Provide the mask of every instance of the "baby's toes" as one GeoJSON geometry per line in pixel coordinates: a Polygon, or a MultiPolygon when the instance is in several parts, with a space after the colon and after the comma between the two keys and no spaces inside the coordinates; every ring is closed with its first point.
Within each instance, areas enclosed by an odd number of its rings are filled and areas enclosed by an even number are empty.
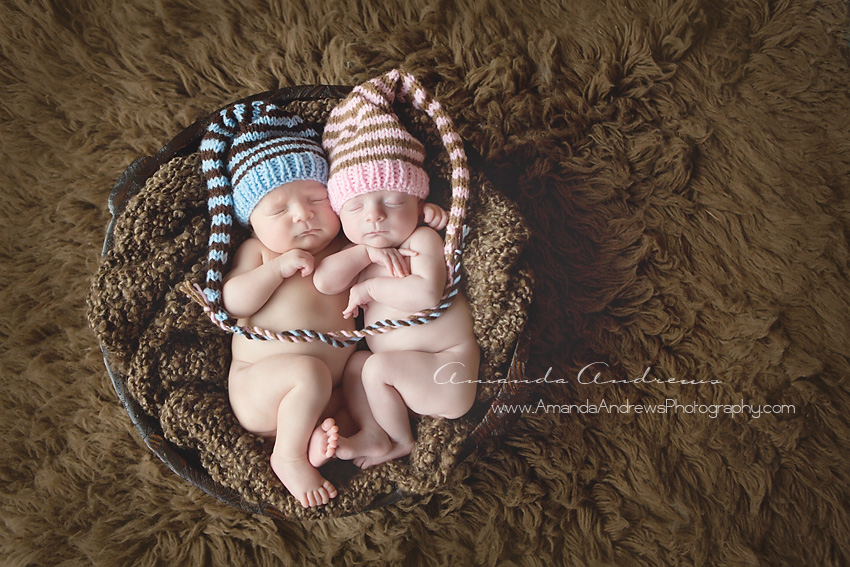
{"type": "MultiPolygon", "coordinates": [[[[323,490],[325,490],[327,494],[330,498],[335,498],[338,494],[336,489],[333,484],[329,481],[325,479],[323,486],[323,490]]],[[[324,502],[327,503],[327,501],[324,502]]]]}
{"type": "Polygon", "coordinates": [[[329,417],[322,422],[321,426],[323,430],[327,432],[336,427],[335,421],[333,418],[329,417]]]}

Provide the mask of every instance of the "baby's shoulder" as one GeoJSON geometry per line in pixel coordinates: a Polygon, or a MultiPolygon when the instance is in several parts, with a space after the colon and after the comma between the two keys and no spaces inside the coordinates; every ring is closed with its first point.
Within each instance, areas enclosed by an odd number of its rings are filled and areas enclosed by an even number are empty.
{"type": "Polygon", "coordinates": [[[441,236],[434,230],[427,226],[419,226],[413,233],[408,240],[408,247],[416,251],[425,252],[437,250],[438,251],[442,250],[444,244],[441,236]]]}
{"type": "Polygon", "coordinates": [[[236,251],[237,255],[262,255],[265,248],[258,238],[252,236],[243,241],[238,247],[236,251]]]}
{"type": "Polygon", "coordinates": [[[248,266],[255,265],[260,265],[279,255],[270,250],[257,238],[252,236],[240,244],[236,251],[235,261],[236,265],[248,266]]]}

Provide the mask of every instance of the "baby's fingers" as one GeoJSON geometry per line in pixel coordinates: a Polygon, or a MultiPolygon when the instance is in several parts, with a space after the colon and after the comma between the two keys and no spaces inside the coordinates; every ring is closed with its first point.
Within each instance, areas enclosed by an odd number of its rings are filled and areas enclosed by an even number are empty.
{"type": "Polygon", "coordinates": [[[303,262],[302,273],[303,277],[309,275],[314,271],[315,263],[315,258],[311,255],[306,255],[303,262]]]}
{"type": "Polygon", "coordinates": [[[357,316],[359,311],[357,303],[352,304],[351,300],[346,308],[343,312],[343,318],[348,319],[357,316]]]}
{"type": "Polygon", "coordinates": [[[444,210],[437,218],[433,224],[429,225],[435,230],[439,231],[444,229],[448,225],[449,215],[444,210]]]}
{"type": "Polygon", "coordinates": [[[397,277],[406,277],[410,275],[410,272],[408,264],[404,259],[406,257],[413,257],[418,256],[418,252],[410,249],[397,249],[398,254],[394,257],[398,260],[399,270],[397,277]]]}
{"type": "Polygon", "coordinates": [[[391,277],[397,277],[396,270],[396,262],[395,258],[391,255],[387,253],[382,259],[381,263],[385,269],[389,272],[391,277]]]}
{"type": "Polygon", "coordinates": [[[392,275],[395,277],[405,277],[409,275],[406,264],[402,256],[398,254],[394,254],[392,257],[393,268],[390,270],[392,275]]]}

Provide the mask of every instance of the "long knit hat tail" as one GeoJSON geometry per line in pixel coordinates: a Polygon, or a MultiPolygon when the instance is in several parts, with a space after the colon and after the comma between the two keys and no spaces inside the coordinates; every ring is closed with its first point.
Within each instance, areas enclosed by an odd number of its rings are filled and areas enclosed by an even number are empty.
{"type": "Polygon", "coordinates": [[[407,103],[424,112],[433,119],[449,157],[452,169],[451,180],[453,193],[449,223],[446,229],[446,254],[451,276],[453,263],[449,257],[459,247],[466,204],[469,193],[469,173],[462,139],[457,132],[451,119],[441,106],[411,74],[397,68],[356,87],[331,113],[324,130],[322,142],[327,153],[331,168],[328,189],[332,207],[338,212],[345,201],[357,195],[378,190],[393,190],[405,192],[424,199],[428,194],[428,177],[422,169],[425,153],[422,143],[409,134],[394,113],[393,103],[407,103]]]}
{"type": "Polygon", "coordinates": [[[204,294],[214,307],[216,318],[221,322],[236,323],[223,307],[222,293],[223,277],[226,272],[231,244],[231,232],[234,218],[244,225],[248,225],[251,213],[264,195],[283,184],[297,180],[312,180],[327,185],[328,167],[317,130],[307,126],[301,117],[283,110],[271,103],[256,101],[251,104],[237,103],[222,110],[209,125],[200,145],[202,165],[208,192],[208,205],[211,218],[211,233],[209,241],[208,266],[204,294]]]}
{"type": "MultiPolygon", "coordinates": [[[[210,126],[201,145],[201,150],[207,182],[212,227],[206,287],[184,285],[188,295],[201,304],[216,324],[224,329],[250,338],[296,342],[322,341],[335,346],[349,346],[361,338],[416,324],[423,324],[437,317],[449,307],[460,283],[459,269],[465,211],[469,195],[470,179],[463,142],[456,130],[451,119],[436,100],[431,97],[412,75],[398,70],[394,70],[375,80],[383,83],[388,101],[407,101],[433,119],[449,157],[451,169],[452,202],[446,231],[444,252],[448,268],[448,283],[445,298],[439,306],[401,321],[380,321],[362,330],[353,332],[344,330],[325,333],[308,330],[296,330],[280,332],[240,327],[223,308],[221,293],[223,275],[227,264],[234,205],[229,173],[225,168],[221,144],[234,139],[241,123],[246,121],[246,106],[238,104],[223,110],[210,126]]],[[[262,114],[262,103],[254,103],[251,120],[262,114]]]]}

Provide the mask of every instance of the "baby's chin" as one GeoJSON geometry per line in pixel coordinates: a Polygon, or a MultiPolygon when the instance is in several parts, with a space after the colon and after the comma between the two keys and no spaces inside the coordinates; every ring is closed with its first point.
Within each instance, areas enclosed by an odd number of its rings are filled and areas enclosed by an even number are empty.
{"type": "Polygon", "coordinates": [[[328,237],[323,235],[322,237],[315,236],[299,239],[300,244],[298,247],[313,254],[320,252],[329,246],[335,237],[328,237]]]}
{"type": "Polygon", "coordinates": [[[266,245],[271,251],[279,254],[283,254],[294,249],[299,249],[308,252],[312,254],[316,254],[328,247],[336,235],[328,236],[326,233],[322,232],[308,236],[301,236],[293,239],[284,246],[272,246],[266,245]]]}
{"type": "Polygon", "coordinates": [[[376,248],[397,248],[403,244],[404,240],[401,240],[383,235],[366,235],[359,238],[359,242],[355,242],[355,244],[362,244],[376,248]]]}

